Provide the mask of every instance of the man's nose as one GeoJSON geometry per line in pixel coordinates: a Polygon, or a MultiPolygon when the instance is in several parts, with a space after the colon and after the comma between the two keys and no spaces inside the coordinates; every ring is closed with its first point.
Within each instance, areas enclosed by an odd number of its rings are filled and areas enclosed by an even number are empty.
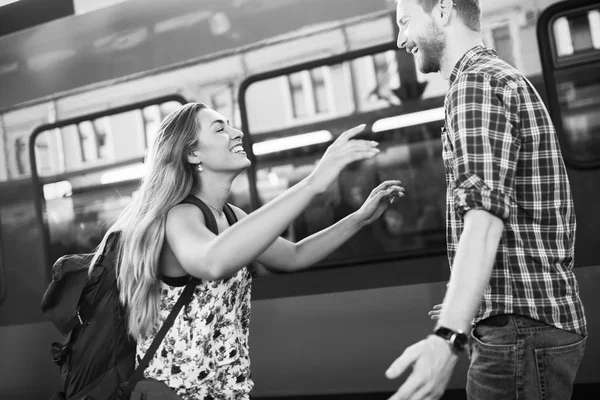
{"type": "Polygon", "coordinates": [[[407,40],[406,39],[402,33],[399,33],[397,39],[397,46],[400,50],[401,49],[405,48],[407,40]]]}

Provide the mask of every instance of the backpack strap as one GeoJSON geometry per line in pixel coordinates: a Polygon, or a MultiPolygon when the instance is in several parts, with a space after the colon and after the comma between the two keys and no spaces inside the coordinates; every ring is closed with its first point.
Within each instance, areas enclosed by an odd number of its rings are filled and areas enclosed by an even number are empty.
{"type": "MultiPolygon", "coordinates": [[[[166,335],[173,324],[175,319],[183,307],[191,301],[195,288],[201,280],[191,277],[179,298],[167,317],[139,364],[134,373],[130,378],[121,396],[121,399],[128,399],[131,393],[134,389],[137,383],[142,377],[145,370],[148,366],[166,335]]],[[[192,204],[200,208],[203,213],[207,226],[213,233],[218,234],[218,229],[215,217],[206,204],[196,197],[190,195],[183,200],[180,204],[192,204]]],[[[230,225],[238,221],[231,207],[226,203],[224,209],[226,217],[230,225]]]]}
{"type": "Polygon", "coordinates": [[[130,378],[121,396],[123,400],[128,399],[131,393],[134,389],[137,383],[142,377],[145,370],[154,356],[158,348],[173,324],[175,319],[184,305],[189,303],[193,295],[195,288],[200,281],[195,278],[190,278],[190,279],[176,303],[170,312],[150,346],[133,374],[130,378]]]}
{"type": "MultiPolygon", "coordinates": [[[[201,200],[195,196],[189,195],[179,204],[191,204],[197,206],[203,213],[207,228],[216,235],[218,235],[218,229],[216,221],[214,215],[206,204],[201,200]]],[[[230,226],[237,222],[237,218],[233,210],[229,204],[225,202],[223,210],[230,226]]]]}

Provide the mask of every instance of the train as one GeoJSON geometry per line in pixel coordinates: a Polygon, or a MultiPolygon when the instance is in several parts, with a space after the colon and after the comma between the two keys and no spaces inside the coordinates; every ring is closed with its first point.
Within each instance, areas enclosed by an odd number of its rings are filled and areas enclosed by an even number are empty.
{"type": "MultiPolygon", "coordinates": [[[[18,400],[47,398],[60,388],[59,372],[50,357],[50,343],[61,340],[60,334],[42,315],[39,301],[51,278],[51,264],[63,254],[91,251],[135,192],[144,169],[144,156],[161,119],[178,105],[201,100],[226,115],[245,133],[243,142],[253,165],[234,181],[230,201],[250,213],[307,175],[334,137],[358,123],[367,124],[363,137],[379,141],[381,152],[374,160],[348,166],[330,190],[316,198],[283,234],[296,241],[326,227],[355,210],[377,183],[387,179],[401,179],[407,195],[325,260],[307,271],[290,274],[270,273],[253,281],[250,345],[255,399],[387,398],[401,383],[386,379],[383,372],[405,348],[430,333],[434,325],[426,313],[443,299],[449,273],[444,230],[445,187],[440,140],[446,83],[437,76],[419,74],[410,56],[395,47],[394,12],[386,1],[335,0],[324,7],[321,1],[299,0],[277,3],[266,1],[206,1],[203,8],[189,0],[170,5],[154,2],[142,9],[140,0],[132,0],[90,14],[70,17],[0,39],[3,48],[13,49],[0,55],[0,129],[6,168],[0,174],[0,397],[18,400]],[[257,30],[271,18],[286,16],[288,23],[257,30]],[[200,34],[213,38],[190,42],[200,34]]],[[[571,185],[577,217],[575,270],[586,312],[589,334],[586,353],[577,375],[574,398],[591,398],[600,394],[600,375],[593,363],[600,354],[600,308],[595,286],[600,280],[600,255],[596,250],[600,227],[600,102],[600,7],[595,0],[573,0],[550,3],[526,28],[535,34],[541,70],[527,75],[544,99],[556,126],[571,185]]],[[[468,360],[460,359],[444,398],[463,398],[468,360]]]]}

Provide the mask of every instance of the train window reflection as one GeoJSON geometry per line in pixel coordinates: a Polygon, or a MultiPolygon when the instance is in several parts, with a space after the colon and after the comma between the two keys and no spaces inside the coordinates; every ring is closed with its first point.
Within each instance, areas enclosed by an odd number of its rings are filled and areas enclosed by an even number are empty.
{"type": "Polygon", "coordinates": [[[567,149],[574,160],[584,163],[600,160],[600,76],[596,73],[600,67],[600,63],[593,63],[558,71],[556,77],[560,114],[562,121],[562,125],[568,145],[567,149]]]}
{"type": "Polygon", "coordinates": [[[444,226],[445,222],[445,181],[441,155],[439,132],[444,117],[443,96],[446,84],[438,85],[433,80],[425,80],[416,71],[413,59],[404,52],[389,51],[348,60],[336,65],[328,65],[329,77],[328,89],[333,106],[329,115],[317,115],[309,120],[288,120],[285,116],[294,114],[294,104],[279,99],[280,81],[288,82],[290,76],[299,77],[307,75],[307,71],[295,71],[286,76],[274,76],[251,84],[245,94],[248,128],[253,143],[258,201],[263,204],[271,200],[309,175],[331,142],[345,130],[362,123],[368,124],[366,130],[360,137],[379,142],[380,153],[374,158],[349,165],[327,191],[313,199],[309,205],[284,233],[285,237],[293,241],[298,241],[332,225],[359,209],[374,188],[385,180],[399,179],[406,189],[406,196],[392,204],[378,220],[363,229],[331,255],[322,265],[343,265],[381,260],[423,253],[442,253],[445,248],[444,226]]]}
{"type": "MultiPolygon", "coordinates": [[[[155,138],[163,118],[181,104],[177,100],[108,115],[92,120],[86,120],[59,128],[42,132],[35,138],[35,151],[38,175],[41,179],[45,219],[49,238],[50,260],[51,264],[63,254],[91,252],[99,243],[104,234],[135,195],[145,171],[143,160],[151,140],[155,138]]],[[[250,202],[239,196],[242,204],[250,202]]]]}
{"type": "Polygon", "coordinates": [[[132,166],[128,165],[119,167],[71,176],[68,180],[45,184],[43,188],[46,217],[49,234],[51,253],[51,263],[65,254],[89,252],[93,250],[100,242],[103,235],[122,210],[131,200],[139,184],[139,179],[125,179],[130,173],[132,166]],[[117,177],[121,175],[122,179],[103,180],[107,176],[117,177]]]}
{"type": "Polygon", "coordinates": [[[556,54],[560,57],[565,57],[588,52],[600,50],[600,8],[557,18],[552,27],[556,54]]]}
{"type": "MultiPolygon", "coordinates": [[[[399,179],[406,188],[406,197],[391,205],[381,218],[365,228],[333,254],[324,264],[333,264],[372,259],[379,259],[410,252],[443,249],[444,243],[443,229],[444,225],[444,177],[441,162],[441,148],[438,136],[440,122],[436,122],[387,131],[379,133],[381,153],[374,159],[353,164],[346,168],[328,191],[315,198],[307,208],[284,234],[289,240],[298,241],[334,224],[359,208],[378,184],[389,179],[399,179]]],[[[257,179],[257,190],[262,203],[268,202],[309,174],[327,147],[326,143],[321,145],[302,148],[258,158],[257,179]]]]}

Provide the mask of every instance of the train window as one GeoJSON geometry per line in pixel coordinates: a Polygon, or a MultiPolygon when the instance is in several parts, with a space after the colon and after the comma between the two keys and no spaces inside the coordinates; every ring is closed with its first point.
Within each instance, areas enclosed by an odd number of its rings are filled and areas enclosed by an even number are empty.
{"type": "Polygon", "coordinates": [[[398,60],[414,62],[411,58],[398,58],[395,50],[364,55],[329,65],[331,102],[336,105],[331,114],[289,124],[282,116],[293,111],[283,109],[294,106],[279,100],[278,82],[294,76],[302,76],[318,68],[292,70],[256,81],[249,85],[244,97],[244,102],[248,124],[245,128],[251,137],[258,202],[264,204],[298,182],[310,173],[330,143],[345,130],[361,123],[367,123],[367,131],[361,136],[380,142],[381,153],[374,159],[353,164],[346,168],[328,191],[315,199],[284,234],[289,240],[298,241],[337,222],[360,207],[374,187],[386,179],[400,179],[406,189],[406,197],[391,205],[381,218],[360,232],[328,258],[322,265],[337,265],[367,262],[422,253],[445,252],[444,221],[444,209],[445,183],[441,156],[440,129],[444,115],[442,96],[425,97],[422,89],[419,95],[406,96],[401,94],[398,85],[425,88],[413,65],[398,65],[398,60]],[[402,68],[412,71],[410,79],[402,75],[402,68]]]}
{"type": "Polygon", "coordinates": [[[171,101],[166,103],[152,104],[119,112],[107,112],[94,118],[77,120],[54,129],[46,130],[36,136],[34,144],[37,175],[40,181],[40,194],[43,198],[45,230],[47,234],[49,265],[64,254],[92,251],[115,219],[136,194],[136,190],[145,168],[143,160],[150,142],[155,138],[162,118],[182,102],[171,101]]]}
{"type": "Polygon", "coordinates": [[[583,163],[591,162],[600,160],[600,77],[596,72],[600,67],[600,62],[589,65],[584,65],[565,71],[558,72],[556,76],[557,91],[560,108],[560,116],[562,120],[562,128],[568,142],[568,149],[573,159],[583,163]]]}
{"type": "Polygon", "coordinates": [[[594,165],[600,162],[600,76],[596,73],[600,68],[600,7],[596,4],[592,6],[582,7],[560,13],[548,22],[549,26],[547,30],[549,37],[542,36],[541,41],[547,41],[552,53],[547,55],[542,45],[542,57],[551,59],[544,66],[546,74],[550,104],[553,114],[559,117],[557,124],[563,136],[563,150],[571,163],[578,165],[594,165]]]}

